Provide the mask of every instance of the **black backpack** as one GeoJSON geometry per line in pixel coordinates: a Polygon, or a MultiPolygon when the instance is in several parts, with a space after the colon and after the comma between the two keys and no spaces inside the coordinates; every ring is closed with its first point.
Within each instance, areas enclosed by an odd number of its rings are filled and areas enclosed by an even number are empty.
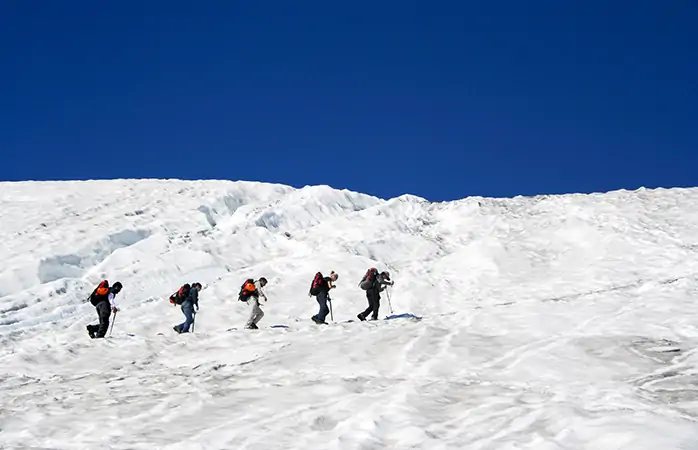
{"type": "Polygon", "coordinates": [[[254,284],[254,279],[247,279],[242,285],[240,290],[239,297],[239,301],[247,302],[250,296],[254,295],[257,292],[256,287],[254,284]]]}
{"type": "Polygon", "coordinates": [[[309,291],[309,295],[311,296],[315,296],[319,294],[322,290],[324,281],[324,278],[321,272],[317,272],[311,284],[310,290],[309,291]]]}
{"type": "Polygon", "coordinates": [[[108,300],[108,296],[110,291],[109,283],[108,280],[103,280],[92,293],[89,298],[90,301],[93,306],[97,306],[100,302],[108,300]]]}
{"type": "Polygon", "coordinates": [[[189,295],[191,288],[190,284],[185,283],[178,291],[170,296],[170,302],[176,305],[181,305],[186,299],[189,295]]]}
{"type": "Polygon", "coordinates": [[[362,290],[367,290],[371,288],[375,285],[377,279],[378,273],[377,268],[370,268],[361,280],[359,284],[362,290]]]}

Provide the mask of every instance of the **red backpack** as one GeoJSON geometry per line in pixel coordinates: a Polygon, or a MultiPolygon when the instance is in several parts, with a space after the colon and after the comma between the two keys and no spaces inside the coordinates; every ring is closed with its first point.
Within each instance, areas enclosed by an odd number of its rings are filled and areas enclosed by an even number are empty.
{"type": "Polygon", "coordinates": [[[362,290],[367,290],[374,286],[376,280],[378,275],[378,272],[376,268],[370,268],[361,280],[359,284],[362,290]]]}
{"type": "Polygon", "coordinates": [[[323,286],[324,280],[324,278],[321,272],[317,272],[312,282],[311,287],[309,291],[309,296],[314,296],[318,295],[321,291],[323,286]]]}
{"type": "Polygon", "coordinates": [[[169,301],[174,305],[181,305],[188,296],[191,288],[190,284],[186,283],[175,293],[170,296],[169,301]]]}

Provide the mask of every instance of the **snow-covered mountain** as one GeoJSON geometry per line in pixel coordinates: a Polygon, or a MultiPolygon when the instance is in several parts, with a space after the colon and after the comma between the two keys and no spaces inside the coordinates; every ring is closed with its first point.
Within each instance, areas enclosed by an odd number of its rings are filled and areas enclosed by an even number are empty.
{"type": "Polygon", "coordinates": [[[515,449],[698,449],[698,189],[646,190],[508,199],[474,198],[435,204],[410,195],[387,200],[318,185],[301,189],[251,182],[152,180],[0,183],[0,448],[83,449],[515,449]],[[102,278],[124,283],[112,336],[90,340],[84,327],[97,319],[86,297],[102,278]],[[370,266],[390,271],[396,283],[390,294],[392,313],[384,294],[379,322],[346,322],[366,307],[365,293],[356,284],[370,266]],[[178,335],[171,328],[184,318],[166,299],[183,283],[195,281],[203,282],[195,333],[178,335]],[[332,303],[334,323],[321,327],[310,322],[318,304],[306,294],[316,271],[340,273],[332,303]],[[243,279],[266,276],[268,300],[259,330],[242,330],[249,307],[236,299],[243,279]]]}

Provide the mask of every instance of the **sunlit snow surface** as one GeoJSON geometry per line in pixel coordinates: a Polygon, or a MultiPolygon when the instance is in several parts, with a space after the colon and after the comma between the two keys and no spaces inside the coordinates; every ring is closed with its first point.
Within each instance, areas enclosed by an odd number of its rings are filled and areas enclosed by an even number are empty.
{"type": "Polygon", "coordinates": [[[449,203],[430,203],[410,195],[390,200],[322,187],[293,188],[252,182],[117,181],[0,183],[0,449],[376,449],[698,449],[698,189],[620,191],[604,194],[502,199],[471,198],[449,203]],[[102,340],[90,340],[84,327],[97,319],[86,297],[102,277],[125,284],[112,336],[102,340]],[[348,322],[368,305],[357,283],[367,268],[374,265],[393,274],[392,309],[384,294],[379,322],[348,322]],[[194,334],[178,335],[171,330],[184,316],[165,299],[183,283],[195,281],[204,283],[194,334]],[[318,306],[306,293],[317,270],[339,272],[338,288],[332,292],[334,324],[319,327],[310,321],[318,306]],[[249,311],[236,297],[244,278],[268,277],[268,297],[259,331],[242,330],[249,311]]]}

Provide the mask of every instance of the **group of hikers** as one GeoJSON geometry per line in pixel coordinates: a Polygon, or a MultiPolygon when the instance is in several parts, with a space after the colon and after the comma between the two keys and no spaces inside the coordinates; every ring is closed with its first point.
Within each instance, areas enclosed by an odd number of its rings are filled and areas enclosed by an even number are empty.
{"type": "MultiPolygon", "coordinates": [[[[89,300],[95,308],[99,319],[99,324],[88,325],[87,330],[90,338],[104,338],[109,328],[110,317],[113,312],[114,316],[119,310],[114,299],[124,286],[118,281],[109,287],[108,280],[103,280],[91,294],[89,300]]],[[[377,320],[380,306],[380,293],[394,284],[388,271],[378,272],[377,268],[370,268],[360,281],[359,287],[367,292],[368,308],[357,315],[358,320],[365,321],[370,316],[370,320],[377,320]]],[[[176,292],[169,297],[170,304],[180,305],[185,318],[184,322],[173,327],[174,331],[178,333],[186,333],[193,331],[195,322],[195,311],[199,310],[198,297],[202,287],[201,282],[186,283],[176,292]]],[[[250,314],[245,326],[246,329],[258,329],[258,324],[265,314],[260,306],[260,297],[264,302],[268,300],[264,290],[268,283],[264,276],[257,279],[247,279],[242,285],[237,299],[250,305],[250,314]]],[[[315,324],[326,324],[325,320],[330,311],[331,300],[330,291],[335,288],[339,275],[332,270],[330,275],[326,277],[320,272],[316,273],[309,291],[309,296],[315,297],[319,305],[319,312],[310,318],[315,324]]]]}

